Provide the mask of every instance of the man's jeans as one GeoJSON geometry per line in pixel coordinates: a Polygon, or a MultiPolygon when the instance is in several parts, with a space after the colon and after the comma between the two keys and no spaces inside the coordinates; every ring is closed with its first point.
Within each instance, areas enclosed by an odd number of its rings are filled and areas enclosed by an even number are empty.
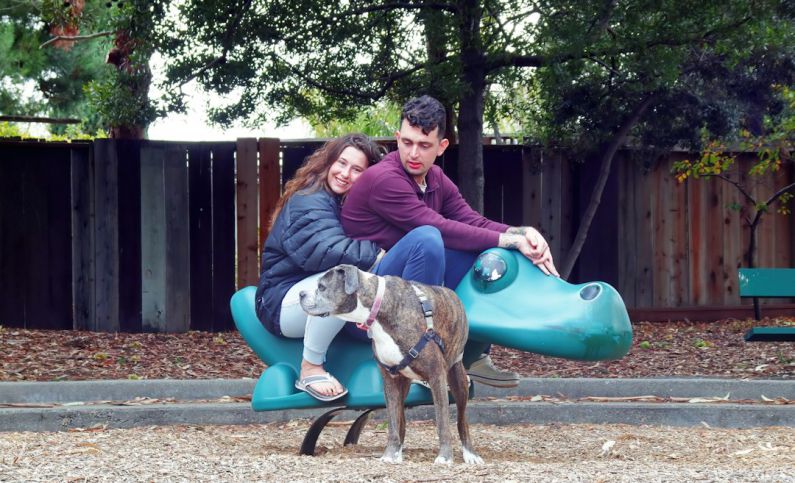
{"type": "MultiPolygon", "coordinates": [[[[421,226],[410,231],[389,250],[373,271],[376,275],[389,275],[398,276],[404,279],[430,285],[443,285],[454,290],[474,263],[478,253],[455,250],[445,248],[440,232],[437,228],[430,226],[421,226]]],[[[347,324],[345,330],[355,337],[363,340],[367,339],[366,333],[352,324],[347,324]]]]}

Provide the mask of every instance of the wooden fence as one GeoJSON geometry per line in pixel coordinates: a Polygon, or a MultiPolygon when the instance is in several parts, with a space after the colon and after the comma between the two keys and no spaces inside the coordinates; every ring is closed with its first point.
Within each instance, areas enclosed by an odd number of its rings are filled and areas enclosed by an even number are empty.
{"type": "MultiPolygon", "coordinates": [[[[615,161],[597,213],[571,279],[575,281],[604,280],[617,287],[629,308],[662,310],[682,308],[678,313],[685,317],[688,311],[699,313],[701,309],[749,307],[750,301],[741,301],[738,294],[737,267],[746,266],[745,257],[750,233],[743,219],[753,216],[737,188],[720,179],[691,179],[679,184],[671,173],[673,162],[695,156],[691,153],[676,152],[657,162],[639,162],[622,151],[615,161]]],[[[529,152],[525,157],[523,203],[525,209],[523,222],[541,227],[550,239],[556,259],[562,260],[569,251],[583,212],[586,208],[599,168],[597,163],[573,164],[554,156],[544,160],[542,154],[529,152]]],[[[795,221],[792,216],[773,212],[765,214],[757,232],[756,265],[762,267],[795,267],[795,221]]],[[[747,174],[755,158],[750,152],[740,155],[731,175],[739,176],[758,200],[765,200],[777,189],[795,181],[795,173],[790,165],[774,174],[757,179],[748,179],[747,174]]],[[[785,313],[795,313],[792,307],[784,307],[785,313]]],[[[643,310],[646,317],[653,312],[643,310]]]]}
{"type": "MultiPolygon", "coordinates": [[[[239,287],[256,283],[259,271],[259,252],[266,234],[267,220],[285,179],[289,179],[303,160],[321,141],[280,141],[276,139],[240,139],[235,142],[191,143],[98,140],[92,143],[0,142],[0,326],[108,331],[144,331],[227,330],[233,327],[228,305],[230,295],[239,287]]],[[[617,160],[587,242],[571,281],[605,280],[618,288],[630,308],[659,310],[716,306],[738,307],[736,268],[741,265],[748,234],[741,221],[745,213],[726,208],[740,197],[732,186],[715,181],[690,181],[679,186],[669,174],[672,158],[657,164],[649,172],[623,155],[617,160]]],[[[580,165],[517,145],[485,145],[485,214],[511,225],[530,224],[540,227],[548,238],[558,262],[567,254],[599,167],[593,164],[580,165]]],[[[793,218],[770,213],[759,229],[758,266],[793,266],[795,233],[793,218]]],[[[794,180],[791,169],[765,179],[753,189],[761,193],[794,180]]],[[[449,176],[457,181],[457,146],[452,146],[438,162],[449,176]]],[[[751,161],[750,155],[741,161],[743,171],[751,161]]],[[[383,142],[390,150],[395,142],[383,142]]]]}

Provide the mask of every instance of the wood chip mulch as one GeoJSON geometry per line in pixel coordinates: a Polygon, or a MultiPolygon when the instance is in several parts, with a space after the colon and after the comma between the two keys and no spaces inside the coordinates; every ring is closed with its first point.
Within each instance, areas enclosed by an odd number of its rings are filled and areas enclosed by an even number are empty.
{"type": "Polygon", "coordinates": [[[463,465],[460,447],[455,437],[453,465],[433,465],[438,446],[434,423],[427,421],[408,421],[402,465],[379,462],[387,436],[383,424],[368,423],[358,445],[342,447],[347,426],[328,426],[321,435],[316,457],[298,456],[296,450],[310,422],[298,419],[283,423],[239,426],[170,426],[127,429],[93,429],[77,432],[37,433],[0,433],[0,481],[201,481],[248,482],[253,481],[505,482],[516,481],[615,482],[743,481],[764,482],[791,482],[795,473],[795,433],[791,428],[777,427],[741,430],[700,427],[674,427],[613,425],[473,425],[470,430],[476,451],[485,459],[482,465],[463,465]]]}
{"type": "MultiPolygon", "coordinates": [[[[78,331],[45,331],[0,327],[0,381],[34,381],[120,379],[164,379],[257,378],[265,368],[237,332],[166,334],[101,333],[78,331]]],[[[728,319],[714,322],[639,322],[634,324],[633,345],[628,355],[617,361],[585,362],[546,357],[501,347],[494,347],[493,358],[499,367],[516,371],[527,377],[595,377],[599,378],[684,377],[709,377],[795,379],[795,345],[791,342],[745,342],[742,335],[753,325],[795,325],[794,318],[775,318],[760,321],[728,319]]]]}
{"type": "MultiPolygon", "coordinates": [[[[438,445],[435,426],[431,421],[409,421],[403,465],[379,462],[386,439],[385,422],[372,421],[366,425],[358,445],[342,446],[349,422],[333,421],[320,436],[316,457],[297,456],[296,450],[309,426],[309,420],[295,419],[281,423],[234,426],[156,426],[127,429],[90,428],[65,432],[0,432],[0,481],[478,481],[758,481],[795,481],[795,434],[790,427],[739,429],[612,424],[491,425],[475,424],[470,428],[475,448],[486,463],[476,466],[462,464],[460,447],[454,435],[455,460],[453,465],[433,465],[438,445]]],[[[166,378],[181,379],[258,377],[265,367],[236,333],[114,334],[65,331],[35,331],[0,327],[0,381],[166,378]]],[[[498,365],[533,377],[709,377],[795,379],[795,343],[744,343],[742,335],[752,325],[794,325],[792,318],[761,321],[637,323],[631,352],[621,360],[606,362],[581,362],[550,358],[495,346],[493,355],[498,365]]],[[[141,399],[124,404],[146,404],[164,401],[141,399]]],[[[771,400],[769,404],[791,404],[784,400],[771,400]]]]}

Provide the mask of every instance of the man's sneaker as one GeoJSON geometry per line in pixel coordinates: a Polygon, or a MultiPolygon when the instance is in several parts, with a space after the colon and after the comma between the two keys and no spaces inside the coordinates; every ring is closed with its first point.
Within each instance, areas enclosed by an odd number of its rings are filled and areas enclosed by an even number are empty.
{"type": "Polygon", "coordinates": [[[501,371],[495,367],[489,355],[484,354],[469,366],[467,372],[471,379],[480,383],[495,387],[506,388],[517,387],[520,377],[517,373],[510,371],[501,371]]]}

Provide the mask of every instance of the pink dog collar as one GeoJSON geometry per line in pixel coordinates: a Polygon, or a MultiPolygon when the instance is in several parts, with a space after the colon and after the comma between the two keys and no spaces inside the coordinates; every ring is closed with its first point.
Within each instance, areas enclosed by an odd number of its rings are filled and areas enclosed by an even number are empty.
{"type": "Polygon", "coordinates": [[[378,277],[378,282],[376,294],[374,302],[367,319],[364,324],[357,324],[357,326],[363,330],[367,330],[371,327],[375,320],[380,309],[383,298],[385,291],[385,281],[383,277],[378,277]]]}

